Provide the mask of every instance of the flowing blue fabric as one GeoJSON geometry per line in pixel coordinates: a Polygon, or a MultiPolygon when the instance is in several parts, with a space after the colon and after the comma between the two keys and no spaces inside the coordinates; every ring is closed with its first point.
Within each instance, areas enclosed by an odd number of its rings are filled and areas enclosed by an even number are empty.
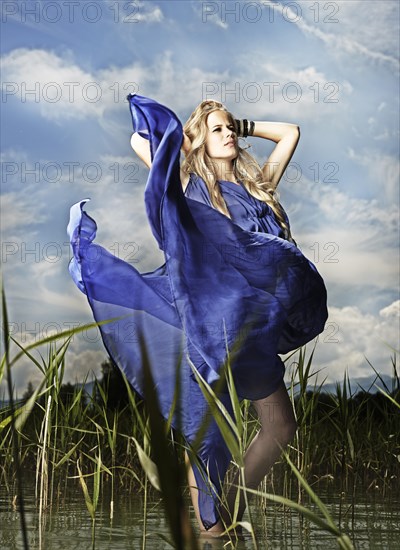
{"type": "MultiPolygon", "coordinates": [[[[197,451],[198,463],[192,465],[199,489],[199,510],[204,525],[208,530],[217,522],[221,487],[231,456],[194,375],[191,363],[211,386],[218,380],[228,353],[237,392],[241,399],[261,400],[276,391],[283,379],[284,365],[278,354],[287,353],[305,344],[323,331],[327,316],[325,284],[315,267],[294,244],[283,238],[282,230],[269,206],[250,195],[242,185],[227,181],[219,181],[221,191],[231,215],[230,219],[212,207],[205,182],[193,173],[184,193],[180,180],[179,160],[183,134],[181,123],[171,110],[149,98],[138,95],[128,95],[134,131],[149,140],[152,163],[144,195],[145,206],[152,232],[165,257],[165,263],[153,272],[141,273],[94,242],[97,227],[95,222],[83,209],[86,199],[72,206],[68,229],[73,255],[70,265],[70,272],[78,288],[86,294],[96,321],[118,318],[115,322],[104,324],[100,328],[104,344],[111,358],[125,374],[135,390],[145,398],[142,366],[144,361],[139,335],[144,341],[149,358],[163,416],[168,419],[173,401],[178,371],[181,395],[172,420],[173,426],[181,430],[189,445],[193,443],[200,426],[208,414],[209,424],[197,451]]],[[[222,391],[219,396],[229,413],[233,414],[228,393],[222,391]]]]}

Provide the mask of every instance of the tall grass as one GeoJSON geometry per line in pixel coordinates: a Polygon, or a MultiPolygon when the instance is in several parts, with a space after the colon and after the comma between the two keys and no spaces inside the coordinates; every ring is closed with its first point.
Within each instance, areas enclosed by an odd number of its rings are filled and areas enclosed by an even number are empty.
{"type": "MultiPolygon", "coordinates": [[[[9,395],[10,411],[10,428],[9,432],[11,439],[12,458],[14,465],[18,486],[18,500],[24,548],[28,549],[28,543],[24,503],[21,464],[19,452],[19,446],[20,442],[16,428],[16,414],[13,393],[13,388],[11,372],[9,337],[8,315],[4,290],[2,286],[2,305],[3,327],[4,347],[5,351],[4,358],[1,363],[1,368],[0,375],[2,378],[5,366],[7,370],[7,382],[9,395]]],[[[10,459],[10,453],[7,453],[7,458],[10,459]]]]}
{"type": "MultiPolygon", "coordinates": [[[[96,380],[92,396],[87,396],[83,386],[70,387],[71,393],[65,396],[63,381],[70,338],[79,331],[97,327],[96,323],[47,338],[24,348],[9,335],[7,327],[7,310],[3,294],[3,316],[5,355],[0,365],[0,382],[7,373],[10,400],[0,411],[0,482],[11,499],[17,494],[25,549],[29,547],[23,503],[23,471],[35,474],[39,524],[51,508],[58,492],[64,492],[73,482],[79,485],[92,523],[92,540],[95,547],[96,520],[97,510],[105,486],[110,486],[109,514],[112,522],[116,487],[142,492],[144,504],[142,549],[147,545],[146,507],[149,494],[155,491],[162,496],[170,533],[160,533],[170,547],[197,549],[197,540],[185,510],[186,480],[185,452],[191,451],[180,436],[170,430],[170,422],[161,421],[149,363],[145,360],[146,393],[149,397],[145,407],[124,378],[125,401],[119,408],[109,407],[110,395],[104,380],[96,380]],[[43,378],[24,403],[13,400],[12,369],[23,357],[33,361],[43,378]],[[34,348],[48,346],[47,356],[40,359],[33,355],[34,348]],[[18,348],[15,355],[10,357],[10,341],[18,348]]],[[[287,358],[293,368],[289,388],[289,392],[299,425],[296,440],[274,467],[258,491],[244,490],[243,456],[257,429],[257,420],[248,401],[238,401],[228,361],[225,366],[226,380],[232,403],[233,417],[229,415],[218,398],[218,391],[208,386],[196,370],[195,375],[241,474],[239,487],[246,496],[253,492],[263,508],[270,499],[298,512],[306,519],[333,534],[341,548],[351,548],[351,542],[341,527],[346,512],[341,506],[337,517],[331,518],[325,506],[317,496],[319,483],[327,479],[339,479],[339,492],[350,494],[350,509],[354,513],[356,486],[377,487],[385,495],[391,487],[399,488],[400,471],[398,434],[400,430],[399,399],[399,380],[394,356],[392,388],[387,388],[376,372],[376,383],[380,382],[380,391],[374,395],[361,390],[354,396],[347,373],[332,395],[323,392],[323,383],[317,384],[313,365],[314,347],[308,355],[305,347],[287,358]]],[[[239,523],[249,531],[256,549],[257,538],[252,518],[248,515],[248,521],[239,523]]],[[[236,541],[233,528],[240,526],[234,510],[231,525],[226,526],[233,547],[236,541]]]]}

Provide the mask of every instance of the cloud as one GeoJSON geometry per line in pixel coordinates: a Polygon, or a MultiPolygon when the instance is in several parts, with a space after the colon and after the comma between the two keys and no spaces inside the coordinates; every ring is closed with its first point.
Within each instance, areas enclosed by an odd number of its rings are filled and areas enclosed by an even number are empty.
{"type": "Polygon", "coordinates": [[[77,65],[69,55],[60,56],[53,52],[39,49],[18,48],[12,51],[2,57],[3,82],[2,86],[3,102],[6,103],[13,98],[37,108],[42,116],[56,122],[73,119],[84,119],[90,117],[98,117],[102,118],[106,109],[116,109],[126,107],[125,102],[126,95],[130,92],[138,92],[138,82],[144,80],[146,72],[139,66],[134,64],[124,69],[113,67],[93,72],[86,71],[77,65]]]}
{"type": "MultiPolygon", "coordinates": [[[[103,179],[102,184],[103,193],[101,198],[88,202],[84,209],[95,219],[99,229],[97,242],[120,258],[130,263],[137,269],[142,272],[154,269],[165,262],[164,254],[159,250],[155,239],[151,231],[145,209],[144,200],[144,189],[147,178],[148,169],[141,166],[137,175],[138,183],[118,187],[118,192],[114,192],[116,185],[113,181],[113,175],[109,174],[103,179]]],[[[124,158],[108,156],[104,158],[113,163],[119,162],[120,166],[124,166],[124,158]]]]}
{"type": "MultiPolygon", "coordinates": [[[[311,181],[302,173],[300,181],[292,183],[283,179],[281,193],[285,193],[285,199],[288,205],[289,214],[296,216],[301,214],[301,221],[305,230],[309,227],[315,229],[319,232],[328,226],[333,233],[337,230],[347,231],[350,238],[358,239],[362,237],[366,245],[362,247],[364,251],[376,252],[383,246],[397,246],[394,239],[398,226],[398,206],[395,194],[389,204],[381,200],[381,196],[368,199],[350,195],[347,186],[340,183],[326,183],[311,181]],[[371,239],[377,239],[378,244],[375,248],[371,239]]],[[[395,173],[391,163],[396,164],[396,159],[389,157],[388,165],[390,174],[395,173]]],[[[382,178],[382,167],[376,166],[376,172],[380,174],[378,181],[382,178]]],[[[373,157],[369,162],[373,163],[373,157]]]]}
{"type": "MultiPolygon", "coordinates": [[[[341,379],[346,365],[355,376],[371,373],[364,355],[381,371],[390,372],[390,353],[381,340],[392,342],[399,302],[392,302],[397,284],[395,232],[397,228],[396,183],[397,159],[378,148],[388,136],[379,117],[390,116],[390,97],[383,95],[363,114],[366,90],[355,74],[351,73],[351,83],[343,78],[342,65],[335,67],[326,63],[327,56],[337,55],[348,64],[367,60],[369,64],[393,68],[393,53],[397,47],[387,2],[368,3],[368,10],[358,2],[339,3],[339,24],[314,23],[310,3],[304,5],[301,32],[320,41],[324,63],[305,61],[303,65],[266,60],[265,53],[254,48],[232,58],[232,64],[219,71],[217,56],[210,68],[209,61],[188,59],[192,63],[175,63],[173,51],[164,51],[158,55],[149,54],[150,62],[130,62],[124,66],[111,65],[96,70],[84,65],[78,54],[23,48],[11,51],[2,58],[3,81],[9,84],[7,100],[21,100],[23,90],[37,90],[38,103],[34,94],[27,94],[24,109],[35,109],[37,115],[57,123],[67,120],[97,121],[100,127],[99,136],[104,137],[104,151],[119,152],[119,141],[109,138],[120,135],[124,120],[118,111],[127,109],[126,95],[130,90],[153,97],[173,109],[183,120],[204,97],[205,84],[215,84],[215,99],[224,100],[238,115],[269,119],[272,111],[275,118],[306,121],[308,131],[321,122],[329,121],[329,128],[340,132],[320,132],[300,142],[307,147],[307,141],[327,155],[333,155],[331,145],[339,147],[343,169],[358,168],[357,180],[326,185],[302,180],[301,184],[288,185],[286,196],[294,236],[326,280],[331,305],[329,322],[317,345],[318,360],[330,377],[341,379]],[[322,99],[332,90],[323,87],[338,80],[340,103],[314,102],[314,91],[319,89],[322,99]],[[358,131],[366,146],[356,150],[351,144],[350,126],[358,126],[358,115],[370,123],[358,131]],[[297,83],[302,93],[299,102],[291,102],[284,97],[283,86],[291,81],[297,83]],[[272,103],[267,100],[268,88],[264,83],[280,82],[272,103]],[[234,90],[238,84],[239,102],[233,94],[222,97],[223,89],[234,90]],[[261,90],[261,100],[252,101],[252,94],[261,90]],[[63,93],[57,101],[52,100],[59,90],[63,93]],[[328,141],[318,139],[324,133],[328,141]],[[355,90],[360,93],[355,104],[355,90]]],[[[123,179],[130,174],[123,167],[137,157],[92,154],[103,170],[103,178],[94,185],[84,181],[75,186],[69,184],[66,173],[57,184],[17,187],[12,182],[3,202],[8,240],[14,239],[19,248],[14,263],[10,260],[5,267],[13,273],[6,285],[13,299],[13,319],[24,318],[28,322],[39,316],[56,319],[58,323],[92,319],[87,301],[68,278],[66,258],[59,262],[23,263],[20,258],[23,240],[38,241],[42,249],[60,226],[59,238],[62,243],[68,205],[89,194],[93,199],[86,208],[99,224],[98,242],[144,272],[160,265],[163,259],[149,228],[143,204],[143,192],[147,171],[141,168],[134,183],[123,179]],[[110,165],[119,166],[120,180],[116,183],[110,165]]],[[[85,348],[80,342],[75,352],[71,345],[71,361],[68,365],[82,380],[90,365],[99,365],[105,351],[92,349],[87,341],[88,353],[80,358],[85,348]]],[[[154,24],[153,32],[169,21],[156,3],[143,2],[139,11],[144,23],[154,24]]],[[[28,154],[9,150],[8,160],[28,163],[28,154]]],[[[26,387],[28,376],[18,375],[22,389],[26,387]]],[[[226,25],[216,18],[211,28],[226,25]]],[[[327,15],[322,2],[318,8],[323,16],[327,15]]],[[[298,41],[305,42],[299,31],[298,41]]]]}
{"type": "Polygon", "coordinates": [[[334,305],[344,305],[365,308],[377,315],[381,307],[383,297],[394,296],[398,288],[398,222],[399,216],[397,203],[384,206],[375,199],[368,199],[353,197],[343,189],[332,184],[314,183],[305,177],[299,182],[294,184],[282,183],[281,200],[290,219],[293,236],[304,254],[314,263],[326,282],[330,302],[334,305]]]}
{"type": "Polygon", "coordinates": [[[200,18],[202,23],[210,23],[224,30],[230,28],[226,21],[226,17],[223,21],[221,14],[218,13],[218,4],[215,2],[203,2],[202,0],[198,0],[192,3],[192,7],[194,12],[198,18],[200,18]]]}
{"type": "Polygon", "coordinates": [[[1,209],[2,213],[1,220],[1,224],[2,232],[9,232],[18,231],[19,234],[22,228],[28,226],[36,226],[45,222],[48,217],[44,212],[44,207],[40,208],[41,207],[37,204],[32,205],[32,201],[29,193],[13,192],[1,194],[1,209]]]}
{"type": "Polygon", "coordinates": [[[353,86],[346,80],[338,82],[336,77],[325,73],[313,65],[296,67],[284,62],[262,61],[265,57],[264,53],[255,49],[250,53],[238,54],[235,66],[222,74],[218,74],[215,80],[202,81],[203,99],[213,99],[225,103],[237,117],[248,117],[250,111],[253,118],[257,120],[269,120],[272,112],[274,119],[309,121],[314,124],[320,123],[323,118],[335,121],[344,116],[349,107],[349,102],[353,92],[353,86]]]}
{"type": "MultiPolygon", "coordinates": [[[[94,376],[99,380],[101,377],[101,363],[107,359],[107,353],[102,348],[97,350],[91,349],[80,349],[71,347],[68,351],[66,361],[65,382],[69,382],[73,383],[78,382],[82,382],[87,376],[90,381],[94,376]]],[[[94,340],[96,336],[93,332],[90,338],[94,340]]]]}
{"type": "Polygon", "coordinates": [[[101,115],[104,110],[104,102],[95,100],[102,92],[94,76],[84,71],[68,59],[60,57],[54,53],[44,50],[20,48],[12,51],[2,57],[3,75],[2,91],[6,101],[15,94],[23,102],[33,103],[37,105],[42,116],[54,120],[76,118],[84,118],[91,115],[101,115]]]}
{"type": "Polygon", "coordinates": [[[208,71],[195,66],[188,68],[174,64],[171,51],[165,51],[154,59],[151,66],[138,62],[122,67],[112,66],[92,72],[83,69],[67,54],[60,56],[53,52],[44,50],[19,48],[2,57],[3,75],[3,99],[7,102],[13,99],[28,103],[44,117],[58,123],[62,120],[96,118],[100,124],[112,125],[111,117],[106,117],[106,112],[126,109],[126,94],[139,93],[152,97],[174,108],[175,112],[189,114],[197,103],[205,99],[214,99],[231,104],[235,102],[238,114],[247,113],[250,105],[254,116],[263,116],[273,108],[275,116],[307,117],[315,121],[317,117],[337,115],[338,108],[346,109],[345,99],[351,95],[353,89],[348,81],[337,83],[313,66],[298,68],[284,67],[280,64],[270,62],[256,63],[253,54],[238,56],[235,67],[221,71],[208,71]],[[319,101],[315,102],[315,94],[318,87],[319,101]],[[175,83],[184,81],[186,85],[177,87],[175,83]]]}
{"type": "MultiPolygon", "coordinates": [[[[166,261],[151,232],[146,215],[143,196],[148,170],[134,155],[128,156],[99,155],[95,162],[103,177],[94,184],[88,181],[82,181],[78,176],[79,188],[71,184],[69,170],[63,171],[62,176],[55,184],[46,185],[41,178],[40,184],[26,184],[21,187],[20,172],[7,182],[9,186],[20,190],[3,194],[1,203],[2,209],[2,263],[8,301],[12,306],[13,320],[24,319],[36,320],[40,317],[80,319],[85,316],[90,321],[91,312],[85,297],[75,287],[68,273],[68,264],[71,254],[66,229],[69,207],[79,199],[93,194],[95,185],[96,191],[92,201],[87,204],[86,209],[97,221],[99,228],[97,243],[118,257],[130,263],[140,271],[151,271],[166,261]]],[[[31,166],[30,157],[11,152],[4,151],[3,160],[15,159],[15,163],[23,157],[27,166],[31,166]]],[[[44,163],[39,159],[37,163],[40,170],[44,163]]]]}
{"type": "Polygon", "coordinates": [[[39,110],[40,115],[55,122],[60,122],[65,119],[83,119],[94,117],[103,122],[106,110],[126,109],[126,94],[131,93],[140,93],[144,95],[157,97],[159,101],[174,105],[181,110],[193,109],[194,105],[202,100],[201,92],[203,82],[223,78],[225,73],[203,71],[194,66],[188,73],[185,69],[174,66],[171,57],[171,52],[167,51],[155,58],[152,67],[136,63],[123,67],[113,66],[93,72],[85,71],[74,62],[70,55],[61,56],[47,50],[20,48],[12,51],[2,57],[3,83],[2,90],[4,104],[13,99],[26,103],[39,110]],[[175,84],[180,81],[185,81],[187,85],[178,89],[175,84]]]}
{"type": "MultiPolygon", "coordinates": [[[[326,382],[343,381],[343,372],[347,369],[350,379],[363,378],[374,374],[368,360],[380,374],[392,375],[391,358],[394,354],[390,346],[395,347],[398,340],[399,320],[394,313],[399,307],[398,302],[394,302],[383,308],[378,316],[368,313],[364,313],[356,306],[347,306],[340,308],[333,306],[329,308],[329,316],[323,332],[318,338],[313,363],[313,371],[322,370],[317,379],[321,382],[326,378],[326,382]]],[[[308,348],[313,344],[308,344],[308,348]]]]}
{"type": "MultiPolygon", "coordinates": [[[[107,359],[107,354],[100,344],[100,335],[91,330],[74,336],[67,350],[65,358],[65,369],[62,383],[81,383],[86,380],[88,382],[101,378],[101,363],[107,359]]],[[[21,399],[30,381],[35,389],[43,379],[43,374],[33,361],[22,356],[15,364],[12,369],[12,379],[14,390],[14,398],[21,399]]],[[[35,323],[27,326],[33,329],[28,332],[22,332],[20,327],[14,337],[25,347],[38,341],[44,337],[59,333],[66,328],[62,323],[35,324],[38,332],[34,334],[35,323]]],[[[46,345],[29,351],[41,365],[43,361],[43,357],[48,358],[48,349],[46,345]]],[[[8,392],[5,379],[0,382],[0,399],[8,399],[8,392]]],[[[14,348],[11,354],[12,359],[19,350],[14,348]]],[[[63,342],[60,338],[58,346],[63,342]]]]}
{"type": "MultiPolygon", "coordinates": [[[[61,55],[46,50],[19,48],[2,57],[3,73],[3,98],[6,102],[18,100],[27,104],[45,118],[60,124],[63,120],[76,120],[95,119],[106,133],[114,137],[122,131],[116,112],[126,110],[126,94],[139,93],[156,99],[172,108],[180,116],[188,116],[195,106],[204,99],[215,99],[227,104],[236,116],[247,116],[250,108],[253,118],[261,119],[271,116],[272,111],[275,118],[306,121],[316,124],[326,119],[337,121],[344,120],[350,115],[350,99],[353,93],[353,87],[346,79],[339,82],[335,75],[326,74],[314,65],[295,67],[283,63],[255,60],[263,58],[262,53],[239,54],[233,66],[228,69],[209,71],[194,65],[187,67],[174,63],[172,52],[167,50],[154,57],[151,65],[137,62],[122,67],[112,65],[96,71],[85,70],[77,64],[69,53],[61,55]],[[185,86],[176,86],[176,82],[185,82],[185,86]]],[[[381,131],[377,138],[384,139],[385,135],[381,131]]]]}
{"type": "Polygon", "coordinates": [[[321,212],[328,221],[340,222],[342,227],[347,227],[353,230],[358,228],[363,230],[376,227],[385,234],[389,233],[393,234],[396,229],[398,221],[398,208],[396,204],[391,204],[390,207],[382,207],[375,198],[370,200],[361,198],[352,197],[339,189],[331,187],[332,185],[313,183],[308,183],[309,198],[317,204],[321,212]]]}
{"type": "Polygon", "coordinates": [[[361,57],[374,64],[387,67],[391,70],[399,70],[398,59],[391,53],[398,50],[398,25],[393,23],[399,20],[398,13],[398,3],[390,1],[368,2],[368,8],[362,0],[345,1],[341,0],[325,7],[322,3],[314,4],[311,10],[309,2],[302,0],[296,3],[296,11],[289,6],[270,0],[264,0],[263,5],[281,14],[285,20],[293,23],[306,35],[313,36],[326,45],[327,52],[332,55],[345,55],[348,59],[361,57]]]}
{"type": "Polygon", "coordinates": [[[398,190],[399,186],[399,161],[396,157],[375,149],[368,149],[361,152],[356,152],[353,148],[348,148],[347,156],[359,165],[365,167],[370,179],[376,185],[376,190],[380,197],[385,199],[385,204],[392,205],[398,203],[399,194],[398,190]]]}
{"type": "Polygon", "coordinates": [[[379,314],[382,318],[387,319],[394,320],[392,321],[399,323],[398,319],[400,318],[400,300],[397,300],[388,306],[380,310],[379,314]]]}
{"type": "Polygon", "coordinates": [[[160,7],[147,0],[135,0],[134,5],[138,8],[138,12],[135,15],[135,19],[140,22],[149,23],[161,23],[165,19],[162,11],[160,7]]]}

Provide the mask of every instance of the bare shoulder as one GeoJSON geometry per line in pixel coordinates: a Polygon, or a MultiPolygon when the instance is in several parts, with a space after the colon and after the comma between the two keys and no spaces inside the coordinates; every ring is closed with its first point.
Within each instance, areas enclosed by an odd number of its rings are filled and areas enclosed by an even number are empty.
{"type": "Polygon", "coordinates": [[[183,191],[184,193],[186,189],[189,182],[190,176],[181,169],[180,174],[180,178],[182,185],[183,191]]]}

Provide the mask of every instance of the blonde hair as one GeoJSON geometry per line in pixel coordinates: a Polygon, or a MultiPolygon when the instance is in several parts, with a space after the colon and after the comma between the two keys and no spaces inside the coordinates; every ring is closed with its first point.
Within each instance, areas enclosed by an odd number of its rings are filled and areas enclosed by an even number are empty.
{"type": "MultiPolygon", "coordinates": [[[[207,123],[207,118],[210,113],[220,110],[226,112],[230,123],[235,128],[234,117],[221,102],[211,100],[205,100],[198,105],[182,128],[191,141],[191,148],[182,164],[182,171],[189,175],[193,172],[203,179],[207,187],[212,205],[218,210],[230,218],[230,214],[217,182],[217,174],[211,158],[207,153],[205,144],[208,130],[207,123]]],[[[242,148],[238,147],[238,155],[233,161],[233,173],[236,179],[241,181],[243,185],[251,195],[269,205],[283,231],[285,239],[296,244],[291,234],[289,226],[286,221],[282,207],[279,202],[277,194],[270,182],[265,181],[261,168],[255,158],[242,148]]]]}

